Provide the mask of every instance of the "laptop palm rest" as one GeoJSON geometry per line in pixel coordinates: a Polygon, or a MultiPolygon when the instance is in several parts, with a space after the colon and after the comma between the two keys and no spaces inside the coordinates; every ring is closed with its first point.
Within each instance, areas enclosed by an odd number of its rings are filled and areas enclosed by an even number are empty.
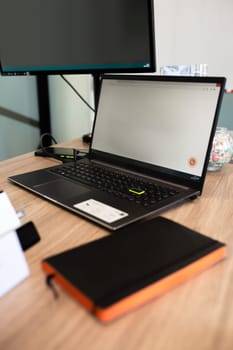
{"type": "Polygon", "coordinates": [[[17,175],[12,178],[13,182],[33,191],[43,196],[43,197],[50,198],[59,202],[64,200],[66,201],[72,198],[77,198],[77,201],[82,195],[86,195],[89,191],[90,192],[89,188],[84,185],[72,182],[68,180],[60,178],[56,175],[50,173],[47,171],[39,170],[34,172],[17,175]]]}
{"type": "Polygon", "coordinates": [[[40,193],[52,198],[59,200],[63,200],[82,195],[87,193],[91,191],[90,190],[84,186],[80,184],[74,183],[61,179],[57,179],[59,180],[52,181],[45,184],[42,184],[34,187],[34,189],[40,193]]]}

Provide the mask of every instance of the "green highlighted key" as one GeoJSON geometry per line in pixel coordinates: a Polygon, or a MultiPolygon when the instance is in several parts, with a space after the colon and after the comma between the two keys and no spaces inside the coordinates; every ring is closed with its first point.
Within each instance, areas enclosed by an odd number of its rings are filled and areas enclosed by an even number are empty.
{"type": "Polygon", "coordinates": [[[145,191],[144,190],[130,189],[129,188],[129,192],[130,192],[137,195],[141,195],[145,193],[145,191]]]}

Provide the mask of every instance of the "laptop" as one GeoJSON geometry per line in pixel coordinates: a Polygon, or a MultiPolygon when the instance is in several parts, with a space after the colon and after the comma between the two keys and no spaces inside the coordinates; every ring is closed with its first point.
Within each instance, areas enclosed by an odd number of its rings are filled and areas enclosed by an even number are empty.
{"type": "Polygon", "coordinates": [[[112,230],[116,230],[140,219],[156,215],[188,200],[196,198],[202,194],[211,149],[225,84],[225,77],[194,77],[143,75],[118,76],[107,75],[102,77],[99,101],[94,123],[90,148],[86,157],[76,161],[10,177],[10,181],[81,216],[112,230]],[[84,173],[88,168],[88,176],[84,173]]]}

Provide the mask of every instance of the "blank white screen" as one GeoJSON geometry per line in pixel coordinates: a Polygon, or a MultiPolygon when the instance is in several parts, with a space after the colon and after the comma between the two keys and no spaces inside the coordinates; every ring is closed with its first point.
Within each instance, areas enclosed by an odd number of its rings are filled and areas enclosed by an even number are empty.
{"type": "Polygon", "coordinates": [[[215,84],[205,83],[146,81],[120,80],[109,80],[105,79],[103,84],[94,133],[92,147],[94,149],[137,160],[198,176],[201,176],[216,108],[220,87],[215,84]]]}

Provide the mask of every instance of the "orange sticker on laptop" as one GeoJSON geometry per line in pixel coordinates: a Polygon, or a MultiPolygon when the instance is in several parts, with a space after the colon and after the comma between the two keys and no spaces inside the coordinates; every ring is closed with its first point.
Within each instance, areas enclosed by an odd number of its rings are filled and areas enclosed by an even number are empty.
{"type": "Polygon", "coordinates": [[[197,162],[196,158],[192,157],[189,159],[189,165],[193,167],[194,166],[195,166],[197,162]]]}

